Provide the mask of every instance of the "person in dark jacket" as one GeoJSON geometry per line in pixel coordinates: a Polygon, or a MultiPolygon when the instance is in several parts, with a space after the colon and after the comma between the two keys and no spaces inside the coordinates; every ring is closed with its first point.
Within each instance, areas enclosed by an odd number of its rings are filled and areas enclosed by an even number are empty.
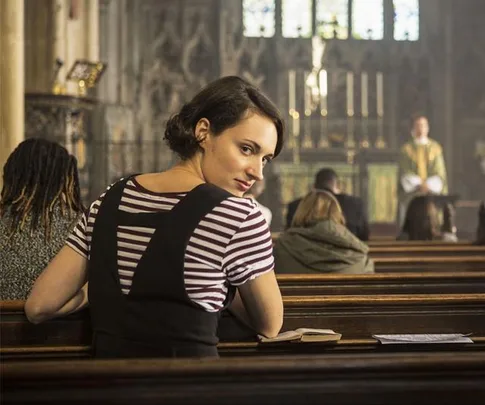
{"type": "MultiPolygon", "coordinates": [[[[330,168],[323,168],[317,173],[315,178],[314,189],[319,190],[326,190],[334,194],[342,209],[346,221],[346,225],[349,230],[362,241],[369,241],[369,226],[364,202],[361,198],[341,193],[338,186],[338,177],[335,171],[330,168]]],[[[300,198],[289,203],[286,218],[286,228],[289,228],[298,206],[302,199],[300,198]]]]}

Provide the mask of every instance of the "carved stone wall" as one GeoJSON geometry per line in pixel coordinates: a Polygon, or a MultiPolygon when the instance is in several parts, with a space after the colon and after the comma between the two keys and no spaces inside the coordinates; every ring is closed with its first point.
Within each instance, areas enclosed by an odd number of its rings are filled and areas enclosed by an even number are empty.
{"type": "Polygon", "coordinates": [[[455,153],[455,169],[454,174],[456,190],[464,199],[477,200],[485,200],[485,174],[480,167],[481,160],[485,158],[485,154],[481,145],[485,144],[485,26],[483,22],[485,18],[485,2],[478,0],[467,0],[460,2],[454,1],[452,5],[453,27],[453,104],[455,119],[453,145],[455,153]]]}
{"type": "MultiPolygon", "coordinates": [[[[281,38],[281,22],[276,22],[276,36],[272,38],[246,38],[242,35],[241,0],[100,0],[100,59],[108,63],[107,75],[102,79],[98,93],[103,103],[93,124],[93,137],[99,145],[99,156],[94,157],[99,172],[96,192],[101,191],[109,181],[128,173],[163,169],[172,163],[173,157],[163,142],[163,131],[166,119],[206,83],[220,76],[238,74],[259,86],[278,104],[283,113],[288,114],[288,69],[310,69],[312,53],[311,40],[281,38]]],[[[385,78],[385,107],[384,126],[387,143],[386,149],[375,156],[368,152],[365,159],[374,164],[386,164],[395,160],[395,152],[409,137],[411,114],[419,112],[429,115],[431,123],[431,135],[443,144],[450,176],[451,190],[471,199],[476,184],[460,177],[464,170],[472,170],[469,145],[485,132],[476,121],[485,113],[485,81],[482,77],[485,70],[484,2],[480,0],[421,0],[420,42],[386,41],[327,41],[324,64],[331,69],[374,72],[383,71],[385,78]]],[[[266,169],[267,189],[261,200],[273,210],[275,230],[282,225],[281,211],[280,162],[286,165],[292,162],[291,154],[285,153],[266,169]]],[[[320,163],[346,163],[345,154],[310,152],[301,161],[315,166],[320,163]]],[[[389,35],[393,16],[386,1],[385,35],[389,35]]],[[[366,195],[367,181],[365,177],[354,183],[362,195],[366,195]]],[[[345,104],[345,83],[341,83],[337,94],[345,104]]],[[[277,1],[276,15],[280,12],[281,2],[277,1]]],[[[368,104],[376,104],[372,94],[368,104]]]]}
{"type": "MultiPolygon", "coordinates": [[[[279,72],[281,68],[278,61],[279,60],[275,38],[249,38],[242,35],[243,30],[241,17],[242,13],[242,2],[237,0],[221,0],[219,4],[219,46],[220,76],[239,75],[260,88],[279,105],[279,72]]],[[[283,223],[281,207],[281,187],[278,163],[267,165],[264,172],[266,188],[258,200],[264,205],[271,209],[273,214],[272,221],[272,229],[279,230],[283,223]]]]}
{"type": "Polygon", "coordinates": [[[98,95],[103,102],[93,126],[94,141],[99,145],[97,161],[99,166],[94,169],[98,173],[97,184],[93,185],[93,198],[110,182],[124,175],[132,173],[164,170],[171,164],[174,158],[163,140],[164,127],[169,116],[177,111],[184,102],[206,84],[219,76],[218,19],[217,0],[195,0],[189,1],[167,0],[100,0],[100,47],[101,59],[109,64],[106,75],[100,84],[98,95]]]}

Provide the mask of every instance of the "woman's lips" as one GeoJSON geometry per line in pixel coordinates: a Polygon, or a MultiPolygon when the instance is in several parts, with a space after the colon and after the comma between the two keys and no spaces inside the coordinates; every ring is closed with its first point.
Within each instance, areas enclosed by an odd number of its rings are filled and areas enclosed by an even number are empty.
{"type": "Polygon", "coordinates": [[[237,186],[239,190],[244,192],[248,190],[251,186],[251,184],[247,182],[236,179],[237,186]]]}

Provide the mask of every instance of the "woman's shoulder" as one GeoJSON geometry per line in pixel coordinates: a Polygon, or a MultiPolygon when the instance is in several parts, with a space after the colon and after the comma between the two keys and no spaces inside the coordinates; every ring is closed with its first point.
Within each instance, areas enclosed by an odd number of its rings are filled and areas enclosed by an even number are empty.
{"type": "Polygon", "coordinates": [[[255,216],[259,216],[264,217],[257,203],[250,198],[240,197],[230,195],[219,203],[215,208],[216,211],[225,211],[231,215],[236,217],[243,221],[251,218],[255,216]]]}

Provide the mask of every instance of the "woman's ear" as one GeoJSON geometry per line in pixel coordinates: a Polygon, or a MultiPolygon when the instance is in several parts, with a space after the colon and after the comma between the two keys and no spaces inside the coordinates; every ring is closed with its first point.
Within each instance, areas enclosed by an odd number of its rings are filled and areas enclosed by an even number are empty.
{"type": "Polygon", "coordinates": [[[195,129],[195,136],[200,145],[204,150],[204,147],[206,143],[209,138],[210,130],[210,124],[209,120],[205,118],[201,118],[197,123],[195,129]]]}

